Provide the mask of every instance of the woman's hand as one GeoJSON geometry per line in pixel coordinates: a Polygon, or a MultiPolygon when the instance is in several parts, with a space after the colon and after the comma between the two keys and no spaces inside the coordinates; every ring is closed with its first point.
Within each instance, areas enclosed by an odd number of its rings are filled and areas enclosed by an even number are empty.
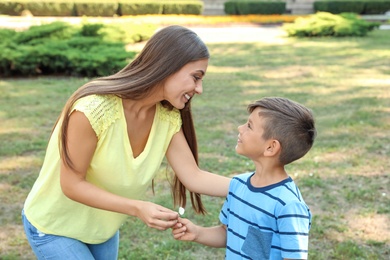
{"type": "Polygon", "coordinates": [[[137,210],[135,214],[138,218],[144,222],[148,226],[160,230],[165,230],[174,226],[178,221],[178,217],[179,217],[178,213],[162,206],[155,204],[151,202],[143,201],[138,201],[140,205],[137,205],[137,210]]]}

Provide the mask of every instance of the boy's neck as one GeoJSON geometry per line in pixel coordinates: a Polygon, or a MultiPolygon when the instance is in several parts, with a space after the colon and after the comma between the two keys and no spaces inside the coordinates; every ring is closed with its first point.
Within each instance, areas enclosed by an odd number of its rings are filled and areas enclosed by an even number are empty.
{"type": "Polygon", "coordinates": [[[262,167],[258,165],[256,165],[256,171],[254,175],[252,176],[250,181],[253,186],[255,187],[259,187],[259,188],[268,186],[282,181],[288,178],[288,175],[283,166],[278,166],[270,167],[264,166],[262,167]]]}

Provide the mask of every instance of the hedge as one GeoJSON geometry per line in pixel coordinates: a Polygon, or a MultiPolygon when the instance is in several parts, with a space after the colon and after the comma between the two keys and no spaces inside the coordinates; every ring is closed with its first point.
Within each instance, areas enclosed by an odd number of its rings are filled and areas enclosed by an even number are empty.
{"type": "Polygon", "coordinates": [[[187,14],[200,15],[203,11],[203,2],[199,0],[176,1],[172,0],[159,1],[147,0],[61,0],[42,0],[38,1],[20,0],[0,0],[0,14],[7,15],[21,15],[24,10],[29,10],[33,16],[93,16],[110,17],[120,15],[164,14],[187,14]]]}
{"type": "Polygon", "coordinates": [[[335,14],[346,12],[350,12],[358,14],[382,14],[390,10],[390,0],[356,0],[358,1],[352,0],[325,0],[323,1],[315,1],[313,7],[316,12],[327,12],[335,14]]]}
{"type": "Polygon", "coordinates": [[[236,0],[234,1],[226,1],[224,4],[224,10],[226,14],[231,15],[237,15],[260,14],[281,14],[285,13],[286,9],[286,2],[282,1],[267,1],[261,0],[263,1],[245,0],[236,0]]]}

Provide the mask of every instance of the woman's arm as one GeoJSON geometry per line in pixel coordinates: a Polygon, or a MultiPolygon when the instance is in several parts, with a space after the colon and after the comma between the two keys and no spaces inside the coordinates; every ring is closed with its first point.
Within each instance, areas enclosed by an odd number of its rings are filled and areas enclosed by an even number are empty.
{"type": "Polygon", "coordinates": [[[86,116],[80,112],[76,111],[71,114],[68,129],[68,139],[67,143],[70,157],[74,165],[75,170],[68,167],[62,160],[60,175],[60,182],[63,193],[69,198],[73,200],[88,206],[138,217],[149,226],[160,230],[164,230],[172,226],[177,222],[178,214],[171,210],[153,203],[144,201],[128,199],[114,194],[97,187],[86,180],[86,173],[91,161],[97,145],[97,138],[86,116]]]}
{"type": "Polygon", "coordinates": [[[225,197],[227,194],[230,181],[230,178],[215,174],[200,169],[197,165],[183,133],[181,129],[179,132],[174,135],[168,148],[166,155],[169,163],[179,179],[189,190],[193,192],[212,196],[225,197]]]}

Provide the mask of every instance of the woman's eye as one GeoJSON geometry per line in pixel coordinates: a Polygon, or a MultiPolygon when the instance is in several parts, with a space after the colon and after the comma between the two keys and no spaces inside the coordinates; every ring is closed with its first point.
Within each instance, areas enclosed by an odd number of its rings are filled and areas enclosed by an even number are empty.
{"type": "Polygon", "coordinates": [[[201,79],[200,77],[196,76],[194,76],[194,80],[197,81],[201,79]]]}
{"type": "Polygon", "coordinates": [[[251,126],[249,122],[247,125],[247,126],[250,130],[251,128],[251,126]]]}

